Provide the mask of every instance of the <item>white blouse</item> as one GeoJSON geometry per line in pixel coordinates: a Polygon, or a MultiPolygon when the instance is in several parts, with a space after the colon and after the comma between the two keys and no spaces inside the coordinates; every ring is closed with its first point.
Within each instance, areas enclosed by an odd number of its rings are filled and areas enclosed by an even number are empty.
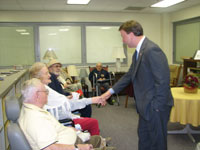
{"type": "Polygon", "coordinates": [[[92,103],[92,99],[90,98],[84,98],[76,100],[71,100],[66,97],[66,96],[59,93],[49,87],[50,86],[45,85],[46,89],[50,90],[49,91],[48,97],[48,101],[44,108],[45,109],[50,112],[53,116],[55,116],[57,120],[60,120],[68,118],[70,119],[74,119],[78,117],[78,116],[71,113],[71,111],[78,110],[76,109],[81,109],[92,103]]]}

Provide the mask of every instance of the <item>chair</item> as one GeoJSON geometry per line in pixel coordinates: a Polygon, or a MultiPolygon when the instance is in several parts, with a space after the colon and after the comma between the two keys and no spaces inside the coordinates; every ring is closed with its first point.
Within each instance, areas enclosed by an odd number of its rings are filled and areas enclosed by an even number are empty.
{"type": "Polygon", "coordinates": [[[130,97],[134,97],[133,90],[133,86],[131,82],[125,89],[126,94],[127,94],[125,102],[125,108],[127,108],[128,102],[128,98],[130,97]]]}
{"type": "Polygon", "coordinates": [[[63,119],[58,121],[65,126],[68,126],[75,127],[74,121],[71,119],[63,119]]]}
{"type": "MultiPolygon", "coordinates": [[[[93,79],[91,82],[92,88],[92,92],[93,94],[91,95],[95,96],[99,96],[99,92],[98,94],[99,89],[98,88],[99,88],[97,84],[97,82],[96,78],[97,78],[94,74],[93,79]]],[[[112,72],[110,72],[109,75],[109,81],[108,81],[111,88],[113,84],[113,82],[115,79],[115,74],[112,72]]],[[[97,67],[90,67],[89,65],[89,72],[91,72],[97,67]]],[[[108,66],[105,66],[101,68],[105,70],[108,71],[108,66]]],[[[116,96],[118,105],[119,107],[119,98],[117,93],[116,96]]],[[[102,88],[100,90],[103,92],[107,92],[104,90],[107,90],[103,87],[99,87],[102,88]]]]}
{"type": "Polygon", "coordinates": [[[9,125],[8,123],[7,130],[8,140],[10,145],[10,149],[13,150],[30,150],[31,148],[23,132],[20,128],[19,123],[18,125],[17,120],[19,116],[20,112],[20,107],[19,102],[16,98],[12,98],[10,99],[5,101],[5,105],[6,113],[8,120],[10,120],[9,125]]]}
{"type": "Polygon", "coordinates": [[[178,82],[181,70],[182,66],[183,65],[169,65],[170,73],[170,85],[171,87],[175,87],[178,86],[178,82]]]}
{"type": "MultiPolygon", "coordinates": [[[[93,79],[91,82],[92,88],[92,95],[95,96],[99,96],[97,82],[96,78],[97,78],[94,74],[93,79]]],[[[91,72],[97,67],[90,67],[89,65],[89,72],[91,72]]],[[[107,71],[108,71],[108,66],[104,67],[101,68],[107,71]]],[[[104,87],[100,87],[101,89],[101,91],[105,91],[104,87]]],[[[111,83],[111,79],[109,82],[111,83]]]]}

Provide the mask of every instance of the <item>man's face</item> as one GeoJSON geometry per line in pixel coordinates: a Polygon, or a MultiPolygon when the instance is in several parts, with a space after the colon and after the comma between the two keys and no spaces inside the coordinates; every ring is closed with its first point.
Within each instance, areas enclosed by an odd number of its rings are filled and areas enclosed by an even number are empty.
{"type": "Polygon", "coordinates": [[[47,85],[51,82],[50,77],[49,71],[48,70],[46,66],[44,67],[40,70],[40,79],[42,83],[47,85]]]}
{"type": "Polygon", "coordinates": [[[53,64],[49,69],[50,72],[55,74],[55,75],[59,76],[61,69],[61,64],[57,63],[59,64],[53,64]]]}
{"type": "Polygon", "coordinates": [[[49,94],[48,88],[47,90],[43,84],[42,83],[37,92],[39,103],[43,106],[47,103],[48,97],[48,92],[49,94]]]}
{"type": "Polygon", "coordinates": [[[129,48],[135,48],[136,47],[135,44],[135,36],[132,32],[128,34],[123,30],[120,30],[120,33],[124,44],[127,44],[129,48]]]}
{"type": "Polygon", "coordinates": [[[102,70],[102,65],[101,64],[97,64],[96,67],[97,70],[100,71],[102,70]]]}

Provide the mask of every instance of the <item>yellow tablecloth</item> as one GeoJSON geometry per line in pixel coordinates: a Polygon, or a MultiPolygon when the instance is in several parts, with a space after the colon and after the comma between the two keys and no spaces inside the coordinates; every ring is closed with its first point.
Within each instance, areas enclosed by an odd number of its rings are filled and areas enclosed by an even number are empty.
{"type": "Polygon", "coordinates": [[[181,124],[190,124],[194,126],[199,126],[200,124],[200,89],[198,89],[198,93],[195,94],[187,93],[184,92],[184,88],[182,87],[174,87],[176,88],[171,88],[172,93],[174,100],[174,106],[171,111],[170,118],[170,122],[178,122],[181,124]]]}

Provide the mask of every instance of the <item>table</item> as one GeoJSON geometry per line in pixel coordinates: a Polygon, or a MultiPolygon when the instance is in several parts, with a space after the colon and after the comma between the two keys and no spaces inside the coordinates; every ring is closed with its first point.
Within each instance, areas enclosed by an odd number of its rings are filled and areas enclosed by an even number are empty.
{"type": "Polygon", "coordinates": [[[189,93],[185,93],[183,87],[176,87],[171,89],[174,100],[174,108],[173,106],[171,111],[170,118],[170,122],[178,122],[181,124],[186,125],[184,129],[180,130],[170,131],[167,132],[170,134],[188,134],[188,135],[193,142],[195,142],[194,138],[193,138],[192,134],[200,134],[200,131],[192,130],[190,127],[190,125],[195,126],[197,126],[196,127],[200,125],[200,89],[198,89],[198,93],[194,94],[189,93]]]}

